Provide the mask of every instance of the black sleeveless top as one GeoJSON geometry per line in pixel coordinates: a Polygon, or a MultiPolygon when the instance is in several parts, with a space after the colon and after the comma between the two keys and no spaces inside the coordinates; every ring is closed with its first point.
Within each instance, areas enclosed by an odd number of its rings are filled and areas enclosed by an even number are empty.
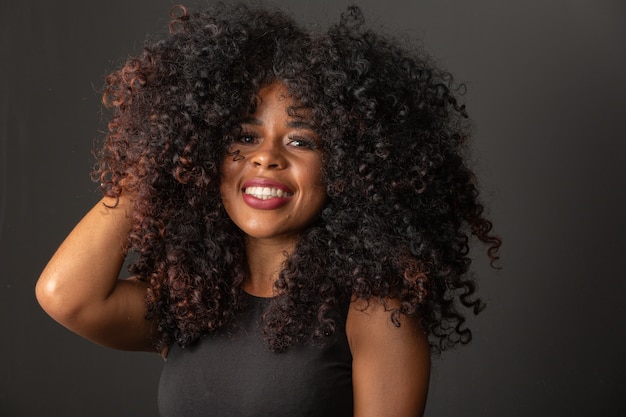
{"type": "Polygon", "coordinates": [[[218,334],[206,336],[185,350],[176,345],[171,347],[162,372],[159,387],[158,404],[161,417],[307,417],[353,417],[352,379],[352,359],[345,332],[345,323],[347,308],[343,309],[332,340],[322,346],[299,345],[290,347],[285,353],[272,353],[261,337],[259,327],[262,313],[271,300],[247,295],[248,308],[238,316],[233,324],[222,330],[218,334]]]}

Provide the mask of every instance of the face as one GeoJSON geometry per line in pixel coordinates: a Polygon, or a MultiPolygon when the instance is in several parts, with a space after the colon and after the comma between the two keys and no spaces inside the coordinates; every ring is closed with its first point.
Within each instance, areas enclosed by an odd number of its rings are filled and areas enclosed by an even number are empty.
{"type": "Polygon", "coordinates": [[[257,105],[254,113],[245,115],[241,122],[241,132],[231,146],[222,166],[221,198],[228,214],[235,224],[251,238],[264,239],[286,239],[292,242],[320,213],[326,198],[325,188],[321,181],[321,160],[320,139],[302,114],[289,116],[289,107],[295,105],[281,84],[275,83],[260,90],[257,97],[257,105]]]}

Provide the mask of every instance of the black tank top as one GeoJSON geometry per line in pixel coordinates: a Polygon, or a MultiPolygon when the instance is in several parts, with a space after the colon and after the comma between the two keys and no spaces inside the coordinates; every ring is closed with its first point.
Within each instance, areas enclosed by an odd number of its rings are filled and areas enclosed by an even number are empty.
{"type": "Polygon", "coordinates": [[[158,399],[159,410],[162,417],[314,417],[352,417],[353,412],[351,355],[345,332],[346,307],[342,312],[333,340],[323,346],[300,345],[290,347],[285,353],[272,353],[261,337],[259,326],[262,313],[271,300],[247,295],[248,308],[237,317],[234,324],[222,330],[218,334],[206,336],[185,350],[176,345],[171,347],[161,375],[158,399]]]}

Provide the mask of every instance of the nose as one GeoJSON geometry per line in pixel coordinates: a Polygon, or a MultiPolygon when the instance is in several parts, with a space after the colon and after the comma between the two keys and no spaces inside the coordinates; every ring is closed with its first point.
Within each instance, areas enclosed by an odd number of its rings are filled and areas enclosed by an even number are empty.
{"type": "Polygon", "coordinates": [[[265,139],[252,153],[252,154],[249,158],[249,162],[256,167],[261,168],[284,169],[287,165],[287,161],[284,154],[284,150],[282,147],[282,141],[278,139],[265,139]]]}

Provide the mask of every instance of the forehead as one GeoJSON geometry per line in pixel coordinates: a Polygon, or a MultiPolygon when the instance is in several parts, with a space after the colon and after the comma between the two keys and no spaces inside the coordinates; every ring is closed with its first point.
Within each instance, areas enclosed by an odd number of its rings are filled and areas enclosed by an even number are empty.
{"type": "Polygon", "coordinates": [[[302,105],[296,100],[292,96],[285,85],[279,82],[275,82],[263,87],[262,87],[252,100],[251,105],[241,121],[243,123],[252,123],[255,116],[268,111],[280,113],[294,120],[305,122],[311,120],[311,109],[302,105]]]}

